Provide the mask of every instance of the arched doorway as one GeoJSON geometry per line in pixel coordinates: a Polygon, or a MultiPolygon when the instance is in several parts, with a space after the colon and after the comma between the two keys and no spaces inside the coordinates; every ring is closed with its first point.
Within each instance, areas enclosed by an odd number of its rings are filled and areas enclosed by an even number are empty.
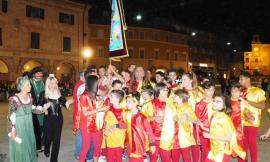
{"type": "Polygon", "coordinates": [[[55,68],[54,71],[56,75],[56,78],[59,80],[70,81],[74,81],[75,79],[75,69],[73,65],[69,63],[60,63],[62,64],[58,64],[55,68]]]}
{"type": "Polygon", "coordinates": [[[9,79],[9,70],[8,66],[5,62],[0,59],[0,81],[8,81],[9,79]]]}
{"type": "Polygon", "coordinates": [[[27,61],[23,66],[22,69],[21,69],[23,73],[25,72],[29,72],[34,68],[38,66],[42,66],[42,64],[37,61],[33,60],[31,60],[27,61]]]}
{"type": "Polygon", "coordinates": [[[73,95],[72,94],[72,90],[74,89],[75,83],[75,69],[73,65],[69,63],[59,63],[61,64],[56,64],[53,71],[54,71],[55,75],[59,82],[59,87],[62,95],[67,96],[73,95]]]}

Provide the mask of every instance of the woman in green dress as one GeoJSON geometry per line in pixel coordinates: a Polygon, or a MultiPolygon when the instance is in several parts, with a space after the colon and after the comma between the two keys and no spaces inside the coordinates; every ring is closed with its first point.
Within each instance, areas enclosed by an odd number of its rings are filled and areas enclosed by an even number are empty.
{"type": "Polygon", "coordinates": [[[30,82],[27,76],[24,76],[19,79],[17,87],[18,93],[11,97],[9,101],[9,106],[8,119],[10,128],[9,137],[10,135],[9,142],[9,154],[10,162],[37,162],[36,145],[34,132],[33,128],[32,117],[32,112],[41,113],[47,109],[40,107],[36,107],[32,105],[32,98],[30,94],[31,87],[30,82]]]}

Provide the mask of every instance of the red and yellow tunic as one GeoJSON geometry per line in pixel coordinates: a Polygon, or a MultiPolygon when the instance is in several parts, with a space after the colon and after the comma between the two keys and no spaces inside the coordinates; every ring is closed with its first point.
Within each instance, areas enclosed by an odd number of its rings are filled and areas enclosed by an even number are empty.
{"type": "MultiPolygon", "coordinates": [[[[265,93],[262,89],[255,87],[251,87],[244,90],[243,89],[242,98],[244,99],[251,102],[258,103],[265,102],[266,100],[265,93]]],[[[245,109],[243,113],[250,112],[252,112],[251,113],[255,120],[251,123],[245,119],[244,120],[244,126],[249,126],[258,127],[260,126],[261,114],[261,110],[257,108],[250,105],[251,104],[246,103],[245,109]]]]}
{"type": "Polygon", "coordinates": [[[174,149],[182,148],[186,148],[191,146],[192,145],[196,145],[196,143],[193,134],[193,123],[185,118],[184,116],[189,115],[187,116],[191,117],[192,121],[196,121],[197,119],[197,118],[191,106],[187,103],[184,104],[180,106],[177,106],[177,110],[178,126],[177,137],[175,137],[176,141],[174,143],[174,149]]]}
{"type": "Polygon", "coordinates": [[[155,138],[156,145],[160,147],[161,149],[166,150],[170,150],[173,148],[173,144],[174,140],[173,141],[175,130],[175,124],[174,117],[176,114],[176,108],[172,100],[168,99],[167,98],[165,102],[158,100],[160,99],[154,99],[153,101],[154,113],[153,118],[158,117],[163,117],[163,122],[161,123],[159,123],[153,120],[151,122],[151,127],[152,127],[155,138]]]}
{"type": "Polygon", "coordinates": [[[190,97],[188,101],[188,102],[192,107],[193,111],[195,111],[195,107],[196,103],[200,102],[203,98],[204,96],[204,94],[200,91],[197,89],[193,89],[195,90],[189,90],[188,93],[190,97]]]}
{"type": "Polygon", "coordinates": [[[146,116],[149,121],[151,121],[153,119],[154,109],[153,105],[152,100],[148,100],[150,101],[147,101],[143,103],[141,111],[143,115],[144,114],[146,116]]]}
{"type": "MultiPolygon", "coordinates": [[[[110,133],[106,136],[105,137],[106,143],[106,147],[111,148],[115,148],[119,147],[124,148],[124,144],[126,133],[125,135],[126,130],[124,129],[116,129],[116,130],[111,133],[110,133]]],[[[111,106],[110,110],[106,113],[105,120],[105,127],[108,128],[118,125],[122,125],[124,123],[123,116],[123,108],[117,109],[112,106],[111,106]]]]}
{"type": "Polygon", "coordinates": [[[231,115],[231,119],[233,123],[236,130],[236,134],[238,143],[240,146],[243,146],[243,140],[244,136],[243,129],[243,113],[244,107],[243,103],[237,100],[235,100],[231,99],[230,102],[231,107],[232,111],[231,115]]]}
{"type": "MultiPolygon", "coordinates": [[[[209,128],[210,124],[210,120],[213,113],[212,106],[213,108],[213,104],[211,103],[207,103],[203,100],[202,100],[196,104],[195,109],[195,113],[199,121],[203,123],[203,125],[205,128],[209,128]]],[[[199,132],[199,134],[202,135],[203,130],[200,127],[199,132]]]]}
{"type": "Polygon", "coordinates": [[[154,143],[155,141],[154,137],[150,124],[145,116],[141,113],[133,114],[129,111],[126,111],[124,115],[124,120],[126,124],[127,128],[128,142],[128,148],[130,156],[131,157],[137,158],[141,157],[146,156],[146,153],[149,149],[150,143],[154,143]]]}
{"type": "MultiPolygon", "coordinates": [[[[85,116],[81,110],[80,121],[80,127],[84,127],[87,126],[88,132],[96,132],[100,130],[102,128],[98,128],[97,124],[95,124],[100,122],[96,121],[96,114],[94,114],[90,116],[85,116]]],[[[80,107],[82,108],[84,107],[88,110],[86,111],[91,111],[96,110],[96,100],[92,100],[94,101],[92,103],[91,100],[87,91],[86,91],[81,95],[80,100],[80,107]]]]}
{"type": "Polygon", "coordinates": [[[223,159],[224,154],[228,155],[232,155],[233,154],[245,159],[246,154],[243,150],[237,143],[236,132],[233,124],[230,117],[225,114],[226,113],[220,112],[218,112],[214,114],[211,120],[210,129],[210,135],[216,137],[224,137],[232,135],[231,136],[231,140],[229,141],[218,140],[213,138],[210,139],[210,145],[211,149],[208,155],[208,159],[212,160],[216,162],[220,162],[224,160],[223,159]]]}

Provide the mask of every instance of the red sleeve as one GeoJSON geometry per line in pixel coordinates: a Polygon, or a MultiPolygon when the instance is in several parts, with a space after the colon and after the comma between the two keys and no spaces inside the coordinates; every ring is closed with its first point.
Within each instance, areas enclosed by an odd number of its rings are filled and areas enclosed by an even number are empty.
{"type": "Polygon", "coordinates": [[[83,107],[87,107],[88,106],[87,97],[84,93],[83,96],[82,94],[79,100],[80,100],[80,106],[83,107]]]}
{"type": "Polygon", "coordinates": [[[155,143],[155,137],[153,133],[152,129],[149,122],[147,121],[149,120],[144,120],[144,126],[149,137],[150,144],[151,143],[155,143]]]}

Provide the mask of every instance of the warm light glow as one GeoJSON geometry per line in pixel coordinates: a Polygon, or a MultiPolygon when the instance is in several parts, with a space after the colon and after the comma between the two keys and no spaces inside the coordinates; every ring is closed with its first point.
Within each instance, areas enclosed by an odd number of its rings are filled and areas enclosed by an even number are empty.
{"type": "Polygon", "coordinates": [[[224,78],[225,78],[226,80],[227,76],[224,72],[223,77],[224,78]]]}
{"type": "Polygon", "coordinates": [[[57,71],[61,70],[60,69],[59,65],[57,68],[57,71]]]}
{"type": "Polygon", "coordinates": [[[235,71],[236,69],[234,66],[233,70],[235,71]]]}
{"type": "Polygon", "coordinates": [[[202,67],[208,67],[208,64],[202,63],[200,63],[199,66],[202,67]]]}
{"type": "Polygon", "coordinates": [[[24,69],[29,70],[30,67],[28,65],[24,67],[26,68],[24,69]]]}
{"type": "Polygon", "coordinates": [[[189,62],[189,65],[192,66],[192,64],[193,63],[189,62]]]}
{"type": "Polygon", "coordinates": [[[192,36],[196,36],[196,32],[192,32],[191,34],[192,36]]]}
{"type": "Polygon", "coordinates": [[[86,48],[83,50],[83,54],[84,58],[88,58],[92,56],[93,52],[90,48],[86,48]]]}
{"type": "Polygon", "coordinates": [[[256,47],[254,49],[255,52],[259,51],[259,49],[260,48],[256,47]]]}

